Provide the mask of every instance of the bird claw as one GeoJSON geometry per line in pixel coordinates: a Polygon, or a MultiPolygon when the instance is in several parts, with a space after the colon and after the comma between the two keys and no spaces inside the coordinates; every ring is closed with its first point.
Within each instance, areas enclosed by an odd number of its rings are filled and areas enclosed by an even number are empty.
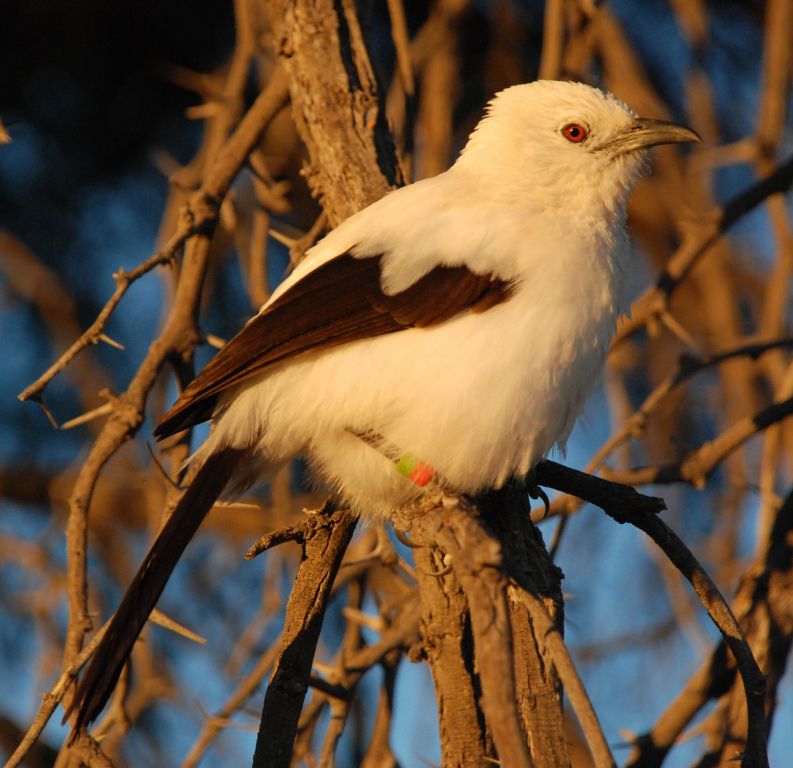
{"type": "Polygon", "coordinates": [[[416,571],[431,577],[440,578],[449,574],[452,570],[451,558],[448,554],[443,557],[443,567],[437,571],[433,571],[416,566],[416,571]]]}
{"type": "Polygon", "coordinates": [[[530,498],[534,500],[541,499],[544,506],[544,517],[550,515],[550,501],[544,489],[540,487],[537,479],[536,468],[533,466],[524,479],[524,484],[530,498]]]}
{"type": "Polygon", "coordinates": [[[399,530],[394,526],[392,529],[397,539],[403,544],[408,547],[412,549],[419,549],[423,547],[423,545],[414,543],[407,537],[405,533],[399,530]]]}

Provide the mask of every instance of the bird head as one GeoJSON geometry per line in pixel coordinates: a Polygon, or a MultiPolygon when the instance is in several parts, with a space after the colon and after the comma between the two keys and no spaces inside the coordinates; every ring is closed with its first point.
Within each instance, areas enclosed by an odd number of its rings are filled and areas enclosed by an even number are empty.
{"type": "Polygon", "coordinates": [[[582,215],[623,215],[626,196],[646,165],[647,151],[655,145],[701,141],[699,136],[689,128],[675,123],[638,117],[628,106],[612,95],[582,83],[555,81],[537,81],[511,87],[497,94],[488,106],[488,111],[471,136],[456,165],[487,179],[491,191],[545,210],[557,209],[582,215]]]}

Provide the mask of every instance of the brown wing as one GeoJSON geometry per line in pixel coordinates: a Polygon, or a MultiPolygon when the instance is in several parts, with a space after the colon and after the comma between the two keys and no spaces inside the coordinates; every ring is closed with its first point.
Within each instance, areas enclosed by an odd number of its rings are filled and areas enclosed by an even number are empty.
{"type": "Polygon", "coordinates": [[[465,310],[483,311],[507,299],[511,292],[511,284],[487,274],[477,274],[464,267],[437,267],[405,290],[392,296],[383,293],[380,282],[380,256],[357,258],[345,253],[310,272],[252,320],[230,341],[186,388],[155,430],[155,436],[162,438],[209,419],[212,415],[218,395],[224,390],[264,370],[271,365],[307,352],[325,349],[356,340],[387,334],[413,327],[424,327],[442,322],[465,310]]]}

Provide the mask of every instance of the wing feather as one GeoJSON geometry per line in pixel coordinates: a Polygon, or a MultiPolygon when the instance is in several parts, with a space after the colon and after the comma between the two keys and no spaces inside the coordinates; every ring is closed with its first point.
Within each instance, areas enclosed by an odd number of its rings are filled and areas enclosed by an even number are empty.
{"type": "Polygon", "coordinates": [[[358,258],[346,253],[324,264],[308,274],[257,315],[230,341],[186,388],[155,430],[155,436],[162,438],[211,418],[219,393],[275,364],[308,352],[326,349],[353,341],[395,332],[412,327],[425,327],[440,323],[466,310],[483,311],[509,298],[512,285],[490,274],[477,274],[465,267],[437,267],[400,293],[388,295],[383,292],[381,284],[381,256],[358,258]]]}

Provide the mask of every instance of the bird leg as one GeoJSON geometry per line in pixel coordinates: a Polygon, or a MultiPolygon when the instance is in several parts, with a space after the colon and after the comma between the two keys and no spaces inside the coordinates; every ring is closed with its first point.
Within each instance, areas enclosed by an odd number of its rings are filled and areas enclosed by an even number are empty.
{"type": "Polygon", "coordinates": [[[409,452],[404,452],[381,435],[371,430],[363,431],[348,429],[349,432],[357,437],[386,458],[393,462],[397,471],[418,486],[427,490],[435,488],[441,489],[447,486],[442,477],[429,465],[425,463],[413,454],[409,452]]]}

